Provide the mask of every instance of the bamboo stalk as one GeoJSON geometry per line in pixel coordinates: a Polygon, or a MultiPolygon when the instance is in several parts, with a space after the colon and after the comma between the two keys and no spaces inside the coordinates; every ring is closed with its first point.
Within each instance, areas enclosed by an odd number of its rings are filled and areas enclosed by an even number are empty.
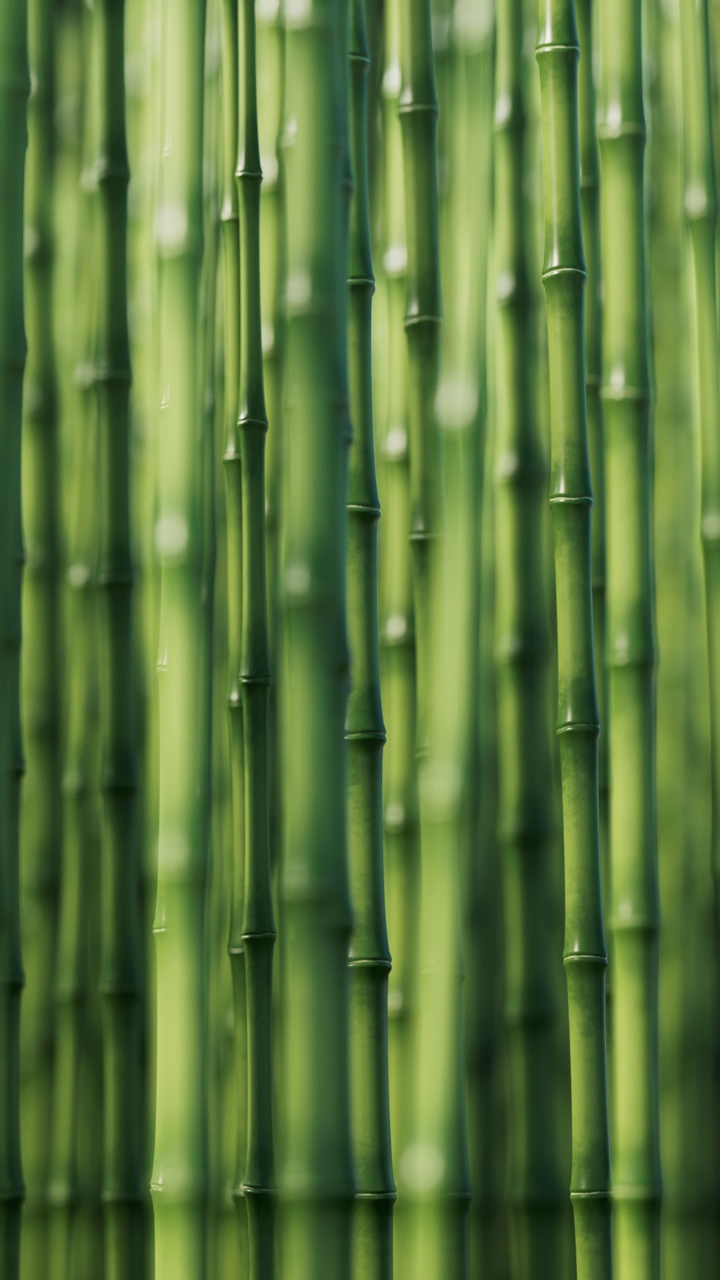
{"type": "Polygon", "coordinates": [[[240,367],[238,432],[240,453],[242,533],[242,611],[239,682],[242,706],[245,785],[245,874],[241,934],[246,970],[248,1082],[247,1144],[242,1185],[248,1216],[250,1276],[258,1280],[274,1275],[276,1182],[273,1126],[272,1003],[275,930],[271,884],[269,832],[269,663],[265,547],[265,439],[268,427],[263,380],[260,268],[260,195],[262,178],[259,144],[254,0],[244,0],[239,26],[239,69],[241,80],[239,99],[237,179],[240,209],[240,367]]]}
{"type": "Polygon", "coordinates": [[[349,291],[350,412],[354,428],[348,487],[348,623],[353,678],[346,719],[348,771],[348,842],[355,925],[350,952],[352,1113],[357,1195],[354,1212],[353,1276],[389,1280],[393,1273],[392,1217],[395,1195],[391,1156],[388,1078],[388,978],[391,962],[386,928],[382,830],[382,754],[386,736],[382,712],[378,636],[377,557],[377,524],[380,512],[376,479],[372,392],[372,301],[375,288],[370,235],[368,173],[368,116],[367,83],[370,62],[364,0],[352,0],[350,40],[350,104],[351,156],[355,185],[350,224],[349,291]]]}
{"type": "Polygon", "coordinates": [[[613,1090],[615,1261],[620,1277],[653,1277],[659,1274],[660,1171],[658,1097],[658,1003],[657,980],[659,911],[657,884],[654,735],[655,730],[654,633],[650,503],[651,481],[651,424],[644,242],[644,198],[643,185],[645,133],[642,76],[641,5],[608,4],[601,25],[600,121],[598,130],[602,168],[601,205],[604,291],[603,336],[603,380],[607,521],[607,634],[611,795],[609,830],[615,979],[613,986],[613,1090]]]}
{"type": "Polygon", "coordinates": [[[47,319],[53,315],[53,239],[55,59],[54,15],[46,0],[34,0],[29,7],[29,48],[33,87],[30,100],[25,219],[25,267],[27,327],[30,338],[25,384],[22,453],[24,523],[27,559],[22,598],[23,655],[21,696],[27,770],[21,800],[20,849],[23,940],[27,986],[21,1030],[21,1120],[27,1188],[20,1273],[29,1279],[47,1272],[49,1212],[48,1196],[54,1041],[53,1004],[61,843],[60,686],[59,671],[59,524],[57,420],[58,410],[53,330],[47,319]]]}
{"type": "Polygon", "coordinates": [[[578,1280],[600,1280],[612,1275],[604,989],[607,958],[604,935],[600,873],[598,798],[598,714],[595,684],[591,584],[591,492],[587,435],[583,298],[586,277],[581,230],[577,86],[578,41],[573,0],[547,0],[539,6],[538,58],[541,78],[545,206],[545,255],[543,273],[547,307],[551,422],[551,502],[554,526],[558,641],[558,726],[562,770],[566,908],[564,962],[568,987],[572,1108],[572,1167],[570,1192],[574,1215],[578,1280]]]}
{"type": "Polygon", "coordinates": [[[197,336],[203,224],[202,156],[205,6],[202,0],[187,0],[181,5],[166,5],[163,12],[164,107],[161,191],[156,226],[160,279],[160,354],[162,405],[159,444],[159,516],[154,540],[161,574],[161,626],[159,671],[159,806],[158,889],[155,922],[157,978],[157,1070],[155,1147],[151,1189],[155,1203],[155,1280],[203,1276],[205,1269],[205,1204],[207,1185],[207,1136],[205,1087],[204,910],[208,829],[206,759],[207,718],[203,702],[208,685],[209,642],[206,611],[200,607],[205,570],[203,503],[204,479],[198,456],[202,414],[197,336]]]}
{"type": "Polygon", "coordinates": [[[545,461],[537,405],[538,384],[529,361],[534,317],[531,305],[523,183],[527,153],[525,108],[522,91],[522,6],[519,0],[503,0],[497,11],[495,146],[495,257],[498,305],[496,487],[496,601],[495,605],[499,774],[498,815],[505,902],[506,973],[505,1003],[510,1075],[510,1144],[508,1154],[514,1276],[556,1276],[560,1269],[563,1195],[555,1100],[553,1096],[556,1014],[548,923],[552,917],[554,824],[550,741],[545,731],[548,702],[549,626],[543,552],[545,461]]]}
{"type": "Polygon", "coordinates": [[[286,357],[285,438],[293,444],[293,463],[286,468],[283,501],[284,572],[282,581],[283,681],[283,845],[280,892],[285,941],[283,952],[284,1157],[281,1174],[283,1274],[296,1280],[313,1280],[322,1273],[344,1280],[350,1274],[350,1213],[353,1190],[348,1057],[348,946],[351,924],[346,846],[344,733],[348,663],[345,627],[345,512],[346,436],[340,428],[347,382],[341,360],[345,345],[347,263],[342,258],[345,198],[341,183],[346,170],[340,87],[346,83],[347,50],[342,0],[314,0],[287,13],[285,155],[288,192],[292,192],[292,216],[287,216],[286,357]]]}
{"type": "Polygon", "coordinates": [[[99,552],[98,573],[101,652],[101,771],[102,817],[101,840],[101,992],[103,1003],[104,1092],[104,1177],[106,1272],[109,1279],[144,1276],[144,1114],[142,1104],[142,1024],[141,879],[136,808],[138,782],[133,637],[133,569],[130,526],[129,398],[131,377],[127,309],[127,194],[129,170],[126,140],[124,61],[124,0],[98,0],[93,17],[94,54],[98,67],[98,154],[95,166],[98,231],[98,276],[99,294],[95,383],[98,399],[99,459],[99,552]]]}

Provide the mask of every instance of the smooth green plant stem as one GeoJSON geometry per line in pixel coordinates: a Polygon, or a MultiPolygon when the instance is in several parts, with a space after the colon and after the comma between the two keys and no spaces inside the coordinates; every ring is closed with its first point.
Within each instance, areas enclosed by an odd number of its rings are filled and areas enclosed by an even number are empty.
{"type": "Polygon", "coordinates": [[[350,454],[348,496],[348,627],[353,678],[346,719],[348,774],[348,842],[355,924],[350,951],[352,1117],[357,1197],[354,1210],[353,1275],[357,1280],[390,1280],[393,1273],[392,1213],[395,1197],[390,1140],[387,1001],[390,961],[385,910],[382,816],[382,754],[386,736],[382,713],[378,635],[377,526],[380,510],[376,480],[372,393],[372,306],[375,287],[370,236],[368,176],[368,119],[367,86],[369,62],[364,0],[352,0],[350,32],[350,108],[351,156],[355,185],[350,222],[349,287],[349,342],[350,410],[355,435],[350,454]]]}
{"type": "Polygon", "coordinates": [[[513,1274],[519,1277],[556,1276],[560,1270],[563,1194],[554,1087],[556,1009],[553,988],[554,961],[548,922],[552,917],[554,825],[550,737],[546,731],[548,706],[549,616],[544,576],[543,527],[546,482],[545,461],[536,402],[537,387],[529,357],[534,319],[529,276],[523,178],[527,162],[526,113],[522,90],[522,6],[519,0],[502,0],[497,10],[495,148],[495,260],[498,304],[495,532],[496,566],[495,619],[499,772],[498,816],[505,904],[505,1005],[510,1075],[510,1119],[509,1174],[513,1274]]]}
{"type": "Polygon", "coordinates": [[[243,0],[239,24],[239,96],[237,181],[240,211],[240,368],[238,429],[240,450],[242,533],[242,593],[240,666],[239,677],[243,719],[245,787],[245,873],[243,910],[240,924],[246,969],[248,1092],[247,1141],[242,1186],[248,1212],[249,1274],[252,1280],[270,1280],[274,1274],[276,1186],[273,1117],[272,1027],[273,1021],[273,955],[276,936],[272,898],[269,829],[269,703],[270,671],[266,587],[265,534],[265,439],[268,428],[263,379],[260,256],[260,201],[261,183],[256,62],[255,0],[243,0]]]}
{"type": "Polygon", "coordinates": [[[156,229],[159,270],[161,406],[158,448],[159,512],[154,541],[161,575],[159,682],[159,805],[158,884],[155,924],[157,983],[157,1069],[155,1143],[151,1190],[155,1204],[155,1280],[197,1280],[205,1274],[205,1205],[207,1190],[207,1137],[205,1079],[204,925],[208,828],[206,763],[207,611],[200,607],[205,569],[203,502],[205,487],[198,446],[202,419],[200,364],[197,341],[203,238],[202,150],[205,7],[203,0],[174,1],[163,9],[164,95],[162,171],[156,229]]]}
{"type": "Polygon", "coordinates": [[[55,59],[53,11],[47,0],[34,0],[29,6],[29,48],[33,87],[30,99],[25,211],[25,273],[27,328],[30,336],[23,402],[23,515],[26,551],[22,604],[23,653],[21,693],[26,770],[21,802],[20,845],[23,942],[27,982],[21,1031],[21,1124],[28,1198],[23,1215],[22,1275],[30,1280],[48,1270],[48,1194],[54,1038],[53,1006],[61,839],[59,624],[59,533],[56,357],[52,326],[47,319],[53,315],[53,226],[55,59]]]}
{"type": "Polygon", "coordinates": [[[246,967],[242,920],[245,887],[245,786],[243,740],[243,711],[240,688],[242,596],[242,480],[240,443],[238,426],[240,339],[240,272],[239,193],[236,179],[239,93],[238,70],[238,0],[228,0],[223,4],[222,57],[223,121],[221,217],[224,267],[224,374],[225,412],[224,471],[225,475],[228,637],[228,690],[227,695],[231,812],[231,900],[229,949],[233,994],[237,1149],[233,1192],[237,1213],[240,1259],[247,1268],[248,1231],[247,1214],[241,1191],[247,1142],[247,1044],[246,967]]]}
{"type": "Polygon", "coordinates": [[[23,769],[20,722],[20,672],[21,594],[23,558],[21,507],[21,441],[23,376],[26,356],[23,298],[23,227],[25,154],[27,138],[27,101],[30,89],[27,40],[27,5],[25,0],[4,0],[0,6],[0,188],[4,194],[0,206],[0,402],[3,414],[0,451],[1,498],[0,633],[0,895],[4,907],[0,929],[0,1024],[3,1047],[0,1064],[0,1273],[15,1280],[19,1271],[20,1225],[24,1189],[21,1160],[19,1075],[20,997],[24,981],[21,947],[19,889],[19,822],[20,782],[23,769]]]}
{"type": "Polygon", "coordinates": [[[600,24],[599,142],[602,169],[601,206],[603,257],[603,380],[607,524],[607,644],[609,715],[611,916],[614,937],[613,1032],[613,1097],[615,1261],[620,1280],[651,1280],[659,1275],[660,1182],[657,983],[659,908],[657,880],[655,801],[655,651],[651,527],[652,456],[648,334],[644,239],[644,170],[645,128],[643,100],[641,3],[607,3],[600,24]]]}
{"type": "Polygon", "coordinates": [[[104,1176],[106,1271],[108,1280],[142,1279],[145,1268],[144,1221],[144,1126],[142,1054],[142,964],[140,899],[141,877],[136,810],[138,779],[135,700],[130,511],[130,433],[129,398],[131,377],[127,307],[127,197],[129,169],[126,140],[124,64],[124,0],[97,0],[93,20],[94,52],[98,66],[98,152],[95,169],[98,228],[98,289],[95,384],[98,400],[99,462],[99,612],[101,647],[101,785],[102,803],[101,852],[101,991],[103,1008],[104,1105],[104,1176]]]}
{"type": "Polygon", "coordinates": [[[347,265],[340,256],[345,200],[342,181],[346,166],[338,120],[338,86],[346,82],[347,48],[342,40],[344,0],[314,0],[287,13],[285,167],[293,207],[286,220],[286,440],[292,442],[293,464],[285,469],[283,504],[284,567],[281,590],[284,673],[281,690],[283,726],[283,841],[280,894],[285,942],[283,952],[284,1157],[280,1176],[283,1274],[293,1280],[314,1280],[320,1274],[346,1280],[350,1273],[350,1222],[354,1185],[350,1127],[348,946],[352,921],[347,867],[344,736],[348,671],[345,602],[347,441],[339,426],[339,411],[346,400],[346,379],[338,356],[345,348],[347,265]]]}
{"type": "Polygon", "coordinates": [[[570,1042],[572,1135],[571,1199],[574,1212],[577,1280],[607,1280],[613,1273],[605,1032],[605,976],[607,957],[604,934],[600,866],[598,798],[598,715],[595,680],[591,583],[591,518],[592,496],[587,435],[583,298],[586,277],[581,230],[577,83],[578,41],[573,0],[541,0],[537,52],[540,70],[544,161],[545,251],[543,271],[547,310],[551,428],[551,502],[554,524],[558,649],[558,727],[562,776],[565,877],[565,928],[564,961],[567,982],[570,1042]]]}
{"type": "Polygon", "coordinates": [[[718,371],[718,311],[716,257],[716,238],[718,213],[711,83],[709,14],[707,0],[681,0],[681,35],[685,190],[685,212],[692,254],[697,351],[696,364],[697,400],[702,456],[702,528],[711,700],[713,829],[712,833],[712,864],[716,887],[716,899],[720,902],[720,664],[717,653],[720,636],[720,377],[718,371]]]}

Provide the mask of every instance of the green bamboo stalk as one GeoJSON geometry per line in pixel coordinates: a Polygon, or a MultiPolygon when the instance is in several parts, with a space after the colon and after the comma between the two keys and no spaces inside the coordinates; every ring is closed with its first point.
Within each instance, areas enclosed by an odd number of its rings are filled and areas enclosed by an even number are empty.
{"type": "Polygon", "coordinates": [[[204,912],[208,826],[206,762],[207,754],[206,674],[209,657],[206,610],[199,607],[205,574],[203,499],[205,491],[203,468],[198,466],[202,416],[200,370],[197,342],[203,223],[202,155],[205,5],[202,0],[189,0],[163,9],[164,109],[161,191],[156,228],[160,278],[160,325],[162,406],[159,445],[159,514],[155,538],[161,577],[161,629],[159,670],[159,806],[158,889],[155,922],[157,978],[157,1069],[155,1147],[151,1189],[155,1201],[155,1280],[205,1275],[205,1204],[207,1185],[207,1136],[205,1087],[204,912]]]}
{"type": "Polygon", "coordinates": [[[353,1147],[355,1159],[357,1196],[354,1213],[353,1276],[360,1280],[390,1280],[393,1273],[392,1215],[395,1197],[391,1152],[388,1077],[388,977],[391,964],[386,928],[382,831],[382,754],[386,736],[382,712],[378,634],[377,562],[377,524],[380,512],[376,479],[373,414],[372,305],[375,287],[370,234],[368,171],[368,84],[369,59],[364,0],[352,0],[350,39],[350,106],[351,156],[355,185],[350,221],[349,292],[350,411],[354,429],[348,485],[348,626],[353,677],[346,718],[348,772],[349,854],[355,925],[350,952],[353,1147]]]}
{"type": "Polygon", "coordinates": [[[495,258],[498,302],[496,484],[496,592],[495,603],[499,777],[498,819],[504,882],[506,959],[505,1002],[510,1078],[510,1147],[508,1156],[514,1276],[556,1276],[560,1270],[563,1193],[554,1086],[556,1011],[548,923],[552,917],[554,816],[550,741],[546,733],[548,700],[549,620],[543,549],[545,461],[536,401],[538,388],[529,357],[534,319],[531,303],[523,180],[527,162],[526,117],[522,89],[522,0],[503,0],[497,11],[495,146],[495,258]]]}
{"type": "Polygon", "coordinates": [[[718,219],[711,84],[709,19],[707,0],[681,1],[681,25],[685,199],[685,210],[692,255],[697,344],[696,374],[702,458],[702,531],[704,558],[708,645],[711,685],[712,773],[713,814],[712,862],[716,885],[720,886],[720,668],[717,658],[717,645],[720,638],[720,411],[720,379],[718,375],[718,317],[716,259],[716,236],[718,219]]]}
{"type": "Polygon", "coordinates": [[[283,846],[280,887],[285,943],[283,949],[284,1158],[281,1173],[283,1274],[296,1280],[314,1280],[320,1273],[346,1280],[350,1272],[350,1212],[354,1187],[351,1146],[348,1044],[348,946],[351,923],[346,847],[344,734],[348,661],[345,628],[345,486],[347,443],[338,415],[346,401],[346,379],[341,361],[345,340],[347,263],[341,259],[346,198],[341,187],[346,168],[340,87],[347,82],[347,46],[343,39],[343,0],[316,0],[287,12],[285,166],[293,213],[287,219],[286,440],[292,441],[293,461],[285,470],[283,517],[282,641],[285,672],[282,684],[283,748],[283,846]]]}
{"type": "Polygon", "coordinates": [[[53,315],[53,223],[55,73],[54,14],[46,0],[34,0],[29,7],[29,48],[33,87],[30,101],[25,216],[25,277],[29,349],[25,383],[22,454],[24,523],[27,559],[22,601],[23,655],[21,697],[27,770],[21,800],[20,847],[23,939],[27,986],[21,1030],[21,1115],[27,1194],[24,1218],[21,1274],[30,1280],[48,1270],[48,1192],[54,1040],[53,1007],[61,835],[59,627],[59,548],[57,394],[53,329],[47,318],[53,315]]]}
{"type": "Polygon", "coordinates": [[[130,358],[127,309],[127,192],[130,175],[126,139],[124,59],[124,0],[98,0],[93,15],[94,54],[98,68],[98,152],[95,169],[98,228],[98,316],[95,382],[98,398],[99,460],[99,553],[98,572],[101,655],[101,774],[102,814],[101,963],[100,986],[103,1003],[104,1100],[104,1178],[106,1273],[110,1280],[145,1275],[144,1211],[144,1129],[142,1051],[141,873],[136,810],[138,775],[135,704],[133,613],[133,566],[130,524],[130,358]]]}
{"type": "Polygon", "coordinates": [[[586,276],[581,231],[577,86],[578,41],[573,0],[545,0],[539,7],[538,58],[541,82],[545,207],[545,255],[543,273],[547,307],[551,424],[551,502],[554,526],[558,644],[558,727],[562,776],[566,907],[564,960],[568,989],[572,1109],[572,1165],[570,1194],[574,1215],[578,1280],[607,1280],[612,1274],[604,988],[607,959],[604,936],[600,871],[598,796],[598,714],[595,685],[591,584],[591,491],[587,436],[583,296],[586,276]]]}
{"type": "Polygon", "coordinates": [[[274,914],[272,897],[269,834],[269,693],[270,679],[266,587],[265,536],[265,439],[268,427],[263,380],[260,268],[260,200],[261,182],[256,65],[255,0],[244,0],[239,23],[239,70],[242,84],[239,96],[237,181],[240,207],[240,370],[238,430],[240,451],[242,534],[242,611],[239,682],[242,706],[245,783],[245,874],[243,908],[240,928],[246,966],[248,1083],[247,1143],[242,1185],[248,1216],[250,1276],[257,1280],[274,1276],[276,1183],[273,1124],[273,1077],[272,1058],[274,914]]]}
{"type": "Polygon", "coordinates": [[[607,522],[607,641],[611,796],[609,832],[615,979],[613,986],[613,1092],[615,1260],[620,1277],[653,1277],[659,1274],[660,1174],[658,1075],[658,1004],[657,981],[659,910],[657,883],[654,738],[655,730],[654,636],[651,528],[651,425],[644,239],[645,202],[643,188],[645,132],[642,75],[641,4],[607,4],[600,27],[601,68],[598,130],[602,166],[601,227],[603,250],[603,381],[607,522]]]}

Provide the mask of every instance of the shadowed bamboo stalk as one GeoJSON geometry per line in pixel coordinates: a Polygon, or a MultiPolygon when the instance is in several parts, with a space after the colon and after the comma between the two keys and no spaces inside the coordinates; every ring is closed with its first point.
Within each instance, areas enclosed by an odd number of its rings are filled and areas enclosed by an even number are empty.
{"type": "Polygon", "coordinates": [[[156,228],[160,281],[161,418],[158,449],[159,512],[154,541],[161,573],[161,611],[159,672],[159,804],[158,887],[155,922],[157,981],[157,1072],[155,1145],[152,1184],[155,1218],[155,1280],[195,1280],[205,1274],[205,1202],[207,1186],[207,1136],[205,1086],[204,911],[208,830],[206,759],[207,717],[204,706],[209,656],[206,609],[201,606],[205,569],[203,502],[205,488],[200,448],[203,416],[197,336],[203,239],[202,161],[205,6],[203,0],[187,0],[163,7],[164,95],[162,174],[156,228]]]}
{"type": "Polygon", "coordinates": [[[21,951],[19,899],[18,826],[21,775],[23,770],[20,723],[20,666],[21,592],[23,557],[21,509],[21,448],[22,392],[26,352],[23,304],[23,223],[27,101],[30,89],[27,42],[27,5],[25,0],[2,0],[0,7],[0,188],[4,194],[0,206],[0,399],[4,426],[0,436],[0,474],[2,487],[0,505],[0,743],[0,898],[3,907],[0,922],[0,1032],[3,1047],[0,1056],[0,1274],[14,1280],[19,1272],[20,1224],[24,1190],[20,1150],[19,1045],[20,996],[24,980],[21,951]]]}
{"type": "Polygon", "coordinates": [[[499,837],[503,865],[506,953],[505,1005],[510,1073],[509,1175],[513,1274],[519,1277],[556,1276],[560,1271],[563,1195],[554,1086],[556,1012],[553,985],[554,959],[547,941],[553,894],[553,823],[552,762],[548,724],[549,620],[544,576],[543,527],[546,475],[537,404],[538,381],[528,367],[534,320],[529,277],[523,179],[527,161],[526,116],[522,90],[522,6],[520,0],[501,0],[497,17],[495,144],[495,254],[498,305],[496,483],[496,597],[495,614],[499,772],[499,837]]]}
{"type": "Polygon", "coordinates": [[[351,156],[355,184],[350,223],[349,286],[349,340],[350,411],[355,435],[350,454],[348,497],[348,621],[352,676],[346,723],[348,762],[348,842],[355,924],[350,951],[353,1146],[355,1159],[357,1197],[354,1209],[353,1276],[358,1280],[390,1280],[393,1273],[392,1213],[395,1197],[390,1140],[387,1003],[390,961],[385,912],[382,828],[382,757],[385,735],[381,701],[378,633],[377,565],[377,524],[380,512],[376,481],[372,391],[372,305],[375,286],[370,237],[368,176],[368,113],[367,88],[369,61],[364,0],[352,0],[350,36],[350,98],[351,156]]]}
{"type": "MultiPolygon", "coordinates": [[[[401,53],[402,85],[399,108],[402,127],[407,241],[407,289],[405,323],[408,355],[407,383],[410,473],[410,534],[413,556],[413,596],[416,631],[417,744],[420,770],[419,802],[422,880],[420,894],[418,976],[418,1019],[415,1042],[413,1142],[403,1155],[403,1176],[414,1201],[412,1269],[415,1276],[462,1276],[466,1274],[469,1189],[464,1117],[464,1068],[461,1031],[463,965],[461,948],[457,822],[459,803],[456,725],[452,725],[461,664],[462,626],[450,623],[452,596],[442,594],[446,565],[437,544],[444,527],[442,455],[435,400],[438,386],[441,317],[436,144],[438,107],[435,89],[430,5],[426,2],[401,5],[401,53]]],[[[461,503],[457,501],[454,519],[460,519],[461,503]]],[[[447,564],[458,570],[452,551],[447,564]]]]}
{"type": "Polygon", "coordinates": [[[21,803],[21,885],[23,920],[23,945],[27,982],[21,1031],[21,1125],[27,1193],[23,1219],[22,1275],[30,1280],[48,1271],[48,1195],[54,1042],[53,1009],[61,839],[59,625],[59,494],[55,349],[50,318],[53,314],[53,192],[54,175],[55,45],[54,14],[47,0],[33,0],[29,7],[29,48],[33,87],[30,101],[25,214],[25,280],[29,350],[25,380],[22,454],[24,527],[27,559],[22,598],[23,657],[21,693],[26,764],[21,803]]]}
{"type": "Polygon", "coordinates": [[[320,1273],[346,1280],[350,1273],[350,1212],[354,1187],[351,1146],[348,1044],[348,946],[351,924],[346,843],[344,735],[348,665],[345,619],[345,487],[347,440],[339,418],[346,400],[346,377],[339,357],[345,342],[347,264],[341,257],[346,200],[341,181],[346,173],[339,88],[346,83],[347,53],[343,0],[316,0],[287,12],[285,158],[288,190],[293,192],[292,215],[287,218],[286,440],[292,441],[293,463],[285,469],[283,504],[284,567],[281,590],[284,672],[281,691],[283,722],[283,843],[280,892],[285,941],[283,952],[284,1157],[281,1171],[283,1275],[294,1280],[314,1280],[320,1273]]]}
{"type": "Polygon", "coordinates": [[[98,80],[98,152],[95,169],[98,228],[98,301],[95,371],[99,423],[99,553],[98,572],[101,655],[101,788],[102,800],[101,855],[101,992],[103,1003],[104,1105],[104,1176],[106,1271],[108,1280],[141,1279],[145,1272],[144,1213],[144,1126],[142,1052],[141,874],[136,809],[138,776],[136,733],[130,513],[130,444],[129,397],[131,377],[127,309],[127,194],[129,171],[126,140],[124,62],[124,0],[97,0],[92,21],[98,80]]]}
{"type": "Polygon", "coordinates": [[[268,425],[264,396],[260,272],[260,195],[262,178],[257,115],[255,0],[243,0],[239,26],[239,97],[237,178],[240,207],[240,366],[238,434],[240,451],[242,540],[242,584],[241,637],[239,682],[242,706],[245,785],[245,872],[241,935],[245,955],[247,1016],[247,1140],[242,1187],[247,1207],[249,1246],[249,1274],[252,1280],[270,1280],[274,1273],[276,1185],[273,1121],[273,1076],[272,1057],[274,916],[272,899],[269,833],[269,698],[270,676],[266,590],[265,533],[265,441],[268,425]]]}
{"type": "Polygon", "coordinates": [[[645,206],[643,185],[645,134],[642,74],[641,3],[613,2],[606,5],[600,27],[599,141],[602,166],[601,205],[603,260],[603,379],[607,528],[607,637],[611,797],[609,830],[613,933],[613,1093],[615,1261],[620,1280],[651,1280],[659,1274],[660,1173],[658,1077],[658,903],[655,812],[655,747],[654,614],[651,535],[651,425],[644,239],[645,206]]]}
{"type": "Polygon", "coordinates": [[[238,0],[224,0],[222,11],[222,86],[223,100],[221,224],[224,271],[224,376],[225,422],[224,461],[226,504],[227,603],[228,621],[228,686],[227,697],[231,816],[231,908],[228,946],[232,978],[234,1039],[234,1072],[236,1103],[236,1155],[233,1193],[236,1209],[240,1266],[247,1268],[248,1225],[242,1187],[247,1140],[247,1026],[245,952],[242,929],[245,876],[245,813],[242,706],[240,689],[242,594],[242,478],[238,425],[240,338],[239,192],[235,174],[238,154],[238,0]]]}
{"type": "Polygon", "coordinates": [[[572,1109],[572,1150],[571,1197],[574,1215],[578,1280],[608,1280],[612,1273],[609,1152],[605,1042],[605,974],[607,959],[604,934],[600,869],[598,797],[598,715],[595,683],[591,581],[591,491],[587,435],[583,298],[586,277],[581,230],[577,83],[578,41],[573,0],[541,0],[537,52],[541,80],[545,203],[545,254],[543,272],[547,308],[551,425],[551,501],[554,525],[558,645],[558,723],[562,776],[566,906],[564,960],[568,990],[572,1109]]]}

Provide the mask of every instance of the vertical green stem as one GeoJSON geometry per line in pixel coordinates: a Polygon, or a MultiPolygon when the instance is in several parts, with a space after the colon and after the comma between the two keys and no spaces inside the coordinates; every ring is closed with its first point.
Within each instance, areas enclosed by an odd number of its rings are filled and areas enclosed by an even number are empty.
{"type": "Polygon", "coordinates": [[[160,361],[162,394],[158,450],[159,514],[154,538],[161,574],[161,610],[159,671],[159,806],[158,885],[155,922],[157,981],[157,1071],[155,1145],[152,1183],[155,1217],[155,1280],[196,1280],[205,1274],[205,1203],[207,1187],[207,1146],[204,1065],[204,910],[208,829],[206,764],[207,752],[207,611],[200,607],[205,569],[203,503],[205,487],[200,447],[202,415],[198,330],[203,221],[202,151],[205,0],[173,0],[163,11],[164,93],[162,175],[156,227],[160,277],[160,361]]]}
{"type": "Polygon", "coordinates": [[[599,140],[602,169],[601,202],[603,258],[603,380],[607,522],[607,640],[609,715],[611,915],[614,939],[613,1030],[613,1092],[615,1260],[621,1280],[651,1280],[659,1275],[660,1175],[658,1075],[658,1002],[657,979],[659,911],[657,880],[655,804],[655,652],[651,528],[651,426],[645,252],[644,150],[646,137],[643,101],[641,3],[612,0],[604,9],[600,32],[599,140]]]}
{"type": "Polygon", "coordinates": [[[350,1211],[354,1187],[351,1146],[348,1044],[348,946],[351,924],[346,843],[344,736],[348,666],[345,614],[346,515],[345,510],[346,441],[338,422],[347,391],[340,355],[344,350],[347,263],[341,260],[345,156],[338,148],[338,87],[346,82],[347,47],[340,37],[344,29],[343,0],[314,0],[287,12],[285,170],[293,207],[286,223],[287,260],[286,439],[293,463],[286,467],[283,499],[284,569],[282,584],[283,675],[283,844],[280,893],[284,931],[283,1046],[285,1070],[282,1244],[284,1275],[293,1280],[313,1280],[322,1274],[346,1280],[350,1272],[350,1211]]]}
{"type": "Polygon", "coordinates": [[[54,1042],[53,1009],[61,835],[59,631],[59,491],[57,431],[57,394],[53,330],[48,318],[53,316],[53,226],[55,73],[54,15],[47,0],[34,0],[29,7],[29,47],[33,86],[30,102],[25,214],[25,280],[29,350],[25,380],[22,454],[24,526],[27,558],[22,601],[23,654],[21,691],[26,770],[21,803],[20,845],[23,939],[27,986],[21,1030],[21,1119],[27,1192],[23,1233],[22,1274],[30,1280],[48,1270],[48,1191],[54,1042]]]}
{"type": "Polygon", "coordinates": [[[578,1280],[607,1280],[612,1274],[609,1149],[605,1041],[605,974],[607,959],[604,934],[600,868],[598,797],[598,714],[595,682],[591,580],[591,492],[586,409],[583,297],[586,277],[581,230],[577,76],[579,49],[573,0],[543,0],[539,8],[538,57],[541,79],[545,209],[545,254],[543,270],[547,310],[551,422],[551,501],[554,526],[558,644],[558,724],[562,774],[565,875],[565,931],[564,960],[568,990],[572,1108],[572,1150],[571,1197],[574,1213],[578,1280]]]}
{"type": "Polygon", "coordinates": [[[354,429],[348,485],[348,624],[353,678],[347,713],[349,852],[355,924],[350,953],[353,1142],[356,1170],[357,1198],[354,1211],[353,1274],[357,1280],[390,1280],[393,1273],[392,1213],[395,1196],[390,1139],[387,1002],[390,961],[385,912],[382,825],[382,757],[385,735],[381,701],[378,632],[377,566],[377,524],[380,512],[376,480],[372,393],[372,301],[375,287],[370,236],[368,176],[368,119],[367,86],[369,62],[364,0],[353,0],[351,7],[350,52],[351,100],[350,104],[351,156],[355,185],[350,224],[349,293],[350,411],[354,429]]]}
{"type": "Polygon", "coordinates": [[[21,776],[23,769],[20,723],[20,664],[21,592],[23,557],[21,502],[21,439],[23,375],[26,356],[23,299],[23,227],[27,102],[30,87],[28,65],[26,0],[4,0],[0,5],[0,188],[4,194],[0,206],[0,400],[3,416],[0,450],[1,497],[0,502],[0,733],[0,898],[3,907],[0,922],[0,1024],[3,1047],[0,1058],[0,1271],[11,1280],[18,1276],[21,1210],[24,1194],[20,1147],[19,1068],[20,995],[24,981],[20,938],[18,824],[21,776]]]}

